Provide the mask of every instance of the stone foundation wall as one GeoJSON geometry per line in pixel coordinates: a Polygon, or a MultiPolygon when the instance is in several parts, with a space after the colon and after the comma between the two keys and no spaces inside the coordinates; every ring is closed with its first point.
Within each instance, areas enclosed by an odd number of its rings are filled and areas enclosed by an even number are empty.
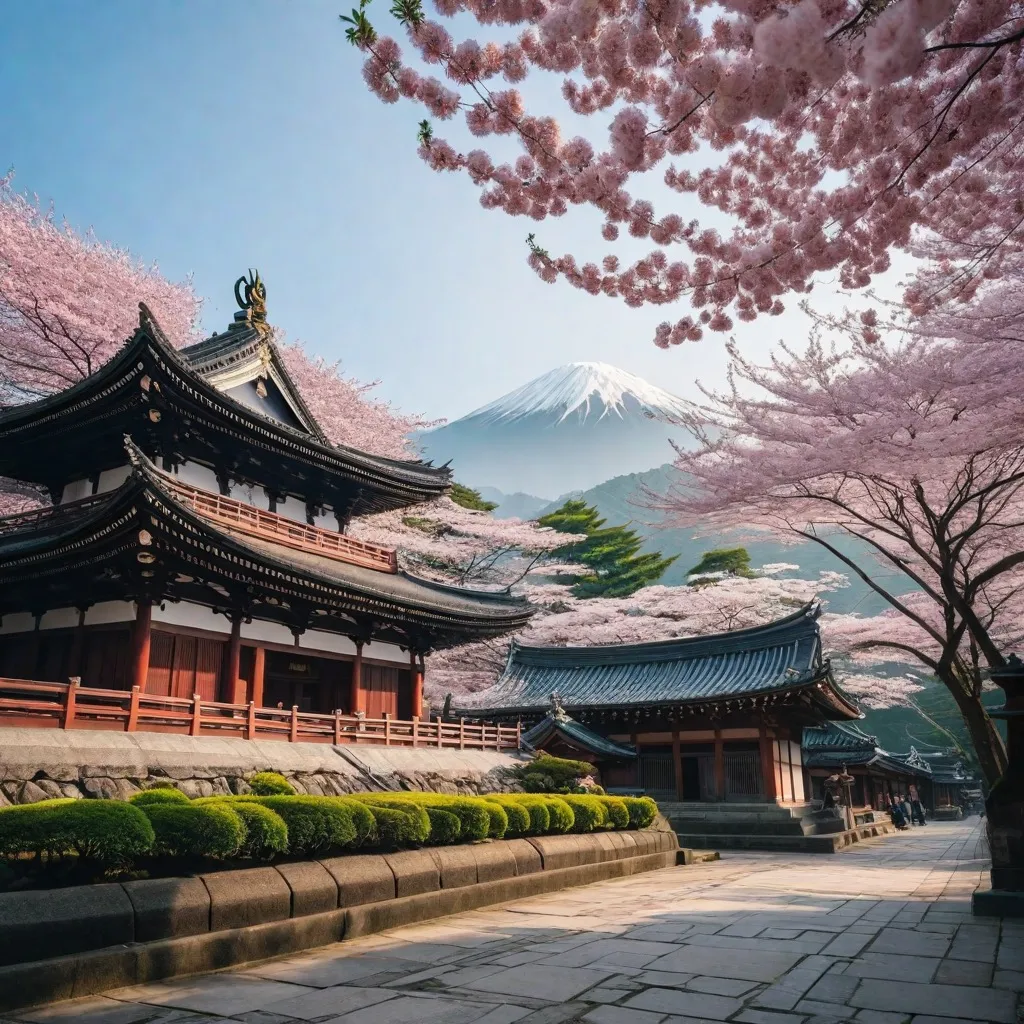
{"type": "Polygon", "coordinates": [[[523,761],[513,754],[482,751],[300,743],[261,740],[223,739],[156,734],[0,728],[0,807],[62,797],[79,798],[95,797],[124,799],[157,781],[170,781],[190,797],[249,792],[248,780],[256,771],[278,771],[290,780],[300,794],[335,795],[378,790],[416,790],[468,795],[515,790],[508,770],[523,761]]]}

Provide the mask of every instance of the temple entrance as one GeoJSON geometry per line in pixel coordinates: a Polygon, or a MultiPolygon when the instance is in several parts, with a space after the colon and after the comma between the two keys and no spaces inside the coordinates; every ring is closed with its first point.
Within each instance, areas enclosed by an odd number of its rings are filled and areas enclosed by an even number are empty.
{"type": "Polygon", "coordinates": [[[286,709],[296,706],[300,712],[328,714],[337,709],[348,710],[352,666],[350,662],[316,657],[299,651],[293,652],[267,651],[264,682],[264,706],[273,708],[279,705],[286,709]]]}

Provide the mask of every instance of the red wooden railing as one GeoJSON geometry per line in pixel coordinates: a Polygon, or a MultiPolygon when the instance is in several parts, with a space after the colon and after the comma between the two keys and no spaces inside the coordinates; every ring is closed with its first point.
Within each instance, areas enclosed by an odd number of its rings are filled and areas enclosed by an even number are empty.
{"type": "Polygon", "coordinates": [[[284,709],[206,701],[196,695],[192,699],[144,694],[136,687],[130,691],[83,687],[75,681],[67,684],[0,678],[0,725],[76,729],[176,733],[185,735],[287,740],[293,742],[343,743],[481,750],[517,750],[520,746],[520,727],[421,719],[399,720],[387,715],[378,720],[343,713],[316,714],[284,709]]]}
{"type": "Polygon", "coordinates": [[[177,482],[165,477],[162,484],[180,501],[189,506],[206,519],[224,524],[240,532],[298,550],[315,553],[328,558],[380,571],[397,573],[397,555],[395,550],[356,540],[338,533],[297,522],[279,514],[267,511],[234,499],[177,482]]]}

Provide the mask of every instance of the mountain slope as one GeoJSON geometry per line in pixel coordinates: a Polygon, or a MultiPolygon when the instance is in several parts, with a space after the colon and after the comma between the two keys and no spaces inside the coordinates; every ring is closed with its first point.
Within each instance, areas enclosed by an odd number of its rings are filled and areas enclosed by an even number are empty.
{"type": "Polygon", "coordinates": [[[688,415],[688,403],[624,370],[601,363],[574,363],[554,369],[460,419],[418,436],[426,457],[437,463],[451,460],[458,480],[473,487],[494,487],[507,494],[540,495],[550,500],[569,491],[588,488],[616,475],[645,470],[672,459],[671,441],[685,444],[687,436],[678,424],[688,415]]]}

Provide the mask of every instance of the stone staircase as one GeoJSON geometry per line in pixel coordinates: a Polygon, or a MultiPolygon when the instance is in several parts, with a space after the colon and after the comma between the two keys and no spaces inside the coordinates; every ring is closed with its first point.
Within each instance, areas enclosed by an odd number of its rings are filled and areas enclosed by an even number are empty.
{"type": "Polygon", "coordinates": [[[678,835],[680,847],[697,848],[833,853],[857,842],[895,831],[889,820],[858,823],[854,829],[846,829],[844,821],[833,813],[814,810],[810,804],[782,805],[766,803],[719,803],[661,802],[661,811],[678,835]]]}

